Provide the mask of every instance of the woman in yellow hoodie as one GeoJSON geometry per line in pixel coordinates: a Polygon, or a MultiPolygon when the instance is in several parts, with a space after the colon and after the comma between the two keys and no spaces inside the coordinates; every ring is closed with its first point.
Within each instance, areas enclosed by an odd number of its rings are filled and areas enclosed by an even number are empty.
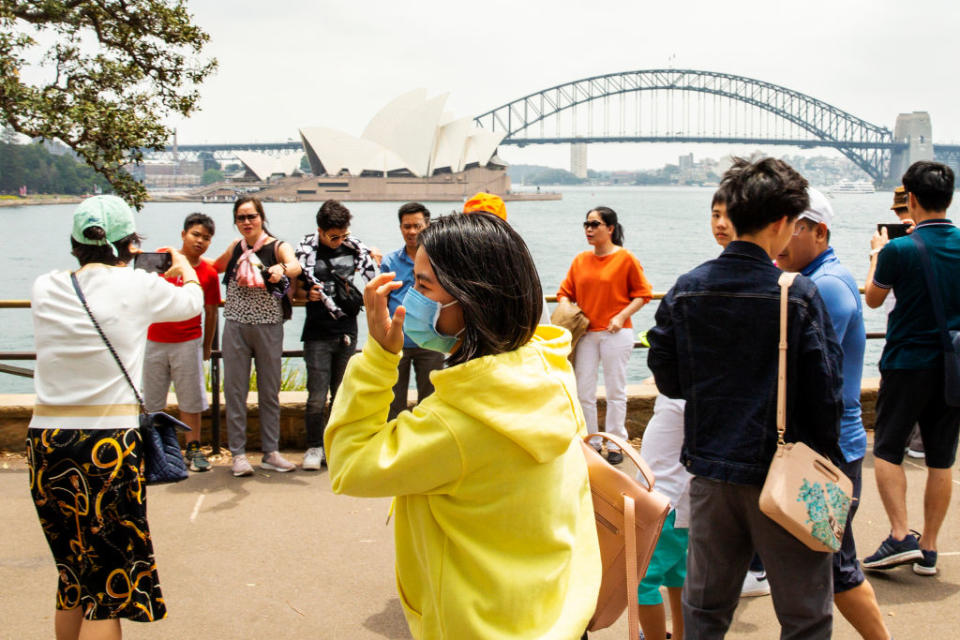
{"type": "Polygon", "coordinates": [[[563,328],[537,324],[543,299],[535,266],[523,240],[507,224],[489,213],[440,217],[422,232],[414,266],[415,284],[391,319],[387,307],[388,292],[401,286],[388,272],[369,282],[364,294],[370,336],[361,354],[350,361],[324,437],[333,491],[358,496],[395,496],[396,583],[412,635],[417,639],[580,638],[595,608],[601,577],[601,565],[586,467],[579,440],[586,432],[569,361],[570,336],[563,328]],[[430,373],[436,393],[387,422],[405,332],[422,347],[450,353],[444,369],[430,373]]]}

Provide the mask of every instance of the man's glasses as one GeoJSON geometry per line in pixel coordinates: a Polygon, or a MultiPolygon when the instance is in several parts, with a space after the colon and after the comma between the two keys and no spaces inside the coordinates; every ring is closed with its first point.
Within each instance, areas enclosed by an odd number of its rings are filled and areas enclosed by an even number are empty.
{"type": "Polygon", "coordinates": [[[583,224],[584,229],[596,229],[604,224],[603,222],[595,220],[587,220],[583,224]]]}
{"type": "Polygon", "coordinates": [[[254,214],[243,214],[235,216],[235,222],[239,223],[242,222],[253,221],[259,217],[258,213],[254,214]]]}
{"type": "Polygon", "coordinates": [[[351,234],[348,232],[342,234],[336,235],[328,235],[326,236],[330,242],[335,242],[342,239],[346,239],[351,234]]]}

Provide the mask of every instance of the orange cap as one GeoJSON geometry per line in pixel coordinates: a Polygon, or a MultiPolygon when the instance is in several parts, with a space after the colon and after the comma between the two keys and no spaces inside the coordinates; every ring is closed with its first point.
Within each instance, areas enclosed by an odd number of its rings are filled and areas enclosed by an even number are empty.
{"type": "Polygon", "coordinates": [[[465,202],[463,209],[464,214],[479,212],[485,212],[495,215],[505,221],[507,220],[507,213],[505,204],[502,198],[496,195],[483,192],[479,192],[465,202]]]}

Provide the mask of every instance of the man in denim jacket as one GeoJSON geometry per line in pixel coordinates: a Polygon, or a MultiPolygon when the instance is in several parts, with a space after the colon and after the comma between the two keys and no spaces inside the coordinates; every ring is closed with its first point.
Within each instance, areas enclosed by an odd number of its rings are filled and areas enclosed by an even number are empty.
{"type": "MultiPolygon", "coordinates": [[[[661,394],[687,400],[681,461],[695,477],[691,483],[688,570],[683,596],[685,633],[694,638],[722,638],[728,630],[754,548],[764,561],[783,638],[830,638],[832,627],[832,555],[811,550],[759,511],[758,498],[776,447],[776,411],[780,291],[777,282],[782,271],[771,262],[791,240],[796,219],[808,206],[807,181],[782,161],[768,158],[752,163],[738,158],[720,184],[727,197],[728,213],[738,236],[718,257],[681,276],[659,306],[656,315],[657,326],[649,332],[649,363],[661,394]]],[[[791,287],[788,317],[787,387],[787,441],[801,441],[836,461],[842,458],[837,442],[842,405],[841,350],[825,307],[812,281],[799,275],[791,287]]]]}

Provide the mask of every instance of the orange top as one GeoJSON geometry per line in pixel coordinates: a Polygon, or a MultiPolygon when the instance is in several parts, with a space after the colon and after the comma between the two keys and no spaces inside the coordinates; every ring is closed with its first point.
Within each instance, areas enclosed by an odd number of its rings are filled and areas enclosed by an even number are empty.
{"type": "MultiPolygon", "coordinates": [[[[652,300],[652,287],[644,275],[642,266],[634,255],[623,248],[600,258],[591,251],[584,251],[575,257],[557,294],[576,302],[590,321],[588,331],[605,331],[613,317],[622,310],[635,298],[642,298],[647,301],[652,300]]],[[[628,318],[623,327],[632,328],[632,321],[628,318]]]]}

